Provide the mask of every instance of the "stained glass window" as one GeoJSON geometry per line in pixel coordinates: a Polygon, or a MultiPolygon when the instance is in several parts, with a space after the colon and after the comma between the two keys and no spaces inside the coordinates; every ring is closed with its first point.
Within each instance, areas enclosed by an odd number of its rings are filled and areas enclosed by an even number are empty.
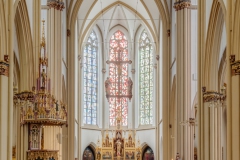
{"type": "Polygon", "coordinates": [[[97,73],[98,75],[97,68],[97,54],[98,46],[97,37],[94,31],[92,31],[90,35],[84,48],[83,67],[83,87],[84,95],[83,99],[84,113],[84,124],[87,124],[96,125],[97,121],[96,119],[97,117],[97,73]]]}
{"type": "Polygon", "coordinates": [[[112,36],[110,40],[110,52],[109,59],[112,63],[109,64],[109,76],[111,83],[111,87],[110,94],[115,96],[109,98],[110,118],[110,125],[112,126],[116,126],[116,121],[117,115],[121,114],[120,115],[122,119],[122,124],[123,126],[127,126],[128,111],[128,102],[126,97],[120,97],[125,95],[127,95],[128,87],[127,81],[128,79],[128,64],[123,62],[128,61],[128,45],[126,36],[120,31],[116,31],[112,36]]]}
{"type": "Polygon", "coordinates": [[[83,160],[94,160],[95,159],[94,156],[95,158],[94,154],[94,153],[90,147],[87,147],[84,151],[83,156],[83,160]]]}
{"type": "Polygon", "coordinates": [[[153,48],[150,42],[150,40],[146,31],[144,30],[141,35],[140,37],[139,50],[139,71],[140,69],[139,76],[139,87],[140,93],[140,123],[141,125],[145,125],[152,124],[153,122],[153,115],[152,111],[153,103],[153,48]]]}
{"type": "Polygon", "coordinates": [[[143,158],[141,159],[146,160],[154,160],[154,155],[153,150],[149,147],[147,147],[143,153],[143,158]]]}

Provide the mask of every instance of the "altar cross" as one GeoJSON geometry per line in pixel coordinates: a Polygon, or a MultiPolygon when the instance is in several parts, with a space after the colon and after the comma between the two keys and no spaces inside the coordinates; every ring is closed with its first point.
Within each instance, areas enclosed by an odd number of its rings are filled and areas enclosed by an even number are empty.
{"type": "Polygon", "coordinates": [[[111,60],[113,61],[107,60],[106,63],[109,64],[114,64],[116,66],[117,70],[118,82],[118,86],[117,88],[119,92],[115,95],[111,95],[110,92],[110,81],[108,77],[107,80],[105,82],[106,92],[106,96],[108,100],[110,96],[111,97],[115,97],[120,98],[125,97],[131,99],[132,97],[132,92],[129,90],[132,90],[132,80],[129,78],[128,77],[127,83],[130,84],[127,89],[127,93],[126,95],[122,95],[122,90],[120,89],[122,74],[122,67],[123,69],[122,65],[126,64],[130,64],[133,62],[130,60],[122,60],[121,54],[121,50],[119,50],[117,55],[118,55],[117,59],[115,60],[111,60]]]}

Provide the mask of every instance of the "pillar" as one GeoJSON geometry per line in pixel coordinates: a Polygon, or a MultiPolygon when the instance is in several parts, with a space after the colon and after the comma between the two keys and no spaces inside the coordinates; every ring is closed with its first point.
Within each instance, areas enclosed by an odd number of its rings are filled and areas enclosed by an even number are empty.
{"type": "Polygon", "coordinates": [[[55,95],[57,99],[62,99],[62,46],[62,37],[63,39],[62,30],[62,11],[64,8],[64,3],[60,2],[55,2],[49,1],[48,4],[49,8],[48,13],[48,34],[47,49],[49,57],[50,70],[49,73],[51,81],[50,83],[51,89],[50,87],[51,93],[51,94],[55,95]]]}
{"type": "MultiPolygon", "coordinates": [[[[176,26],[177,30],[176,31],[177,35],[176,38],[177,38],[176,42],[177,46],[176,53],[176,63],[177,67],[176,76],[177,103],[177,122],[183,122],[188,121],[190,117],[191,105],[191,86],[188,84],[191,84],[191,55],[190,51],[191,47],[190,38],[190,9],[187,8],[192,4],[189,0],[180,0],[174,3],[174,7],[176,11],[176,26]]],[[[177,123],[177,151],[179,155],[182,160],[187,160],[194,159],[190,155],[190,129],[189,125],[182,126],[177,123]]]]}
{"type": "Polygon", "coordinates": [[[1,26],[0,32],[1,36],[0,47],[0,159],[12,159],[12,138],[13,116],[13,99],[12,101],[13,93],[13,38],[13,0],[8,0],[10,1],[1,1],[0,4],[0,9],[2,10],[0,18],[1,26]],[[9,17],[7,19],[3,18],[5,17],[9,17]]]}

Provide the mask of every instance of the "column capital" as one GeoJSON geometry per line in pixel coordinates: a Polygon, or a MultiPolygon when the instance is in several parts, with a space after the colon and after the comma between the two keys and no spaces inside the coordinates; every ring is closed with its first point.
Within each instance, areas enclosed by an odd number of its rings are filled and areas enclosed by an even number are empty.
{"type": "Polygon", "coordinates": [[[7,76],[8,78],[9,74],[9,63],[5,61],[0,61],[0,75],[7,76]]]}
{"type": "Polygon", "coordinates": [[[48,6],[51,8],[55,8],[54,9],[62,11],[65,7],[64,2],[63,2],[60,0],[48,0],[47,5],[48,6]]]}
{"type": "Polygon", "coordinates": [[[216,91],[207,91],[203,93],[203,100],[204,104],[206,102],[212,102],[221,101],[225,101],[226,99],[226,95],[222,93],[220,93],[216,91]]]}
{"type": "Polygon", "coordinates": [[[176,11],[181,10],[187,8],[191,6],[191,1],[189,0],[180,0],[176,2],[175,2],[173,7],[176,11]]]}

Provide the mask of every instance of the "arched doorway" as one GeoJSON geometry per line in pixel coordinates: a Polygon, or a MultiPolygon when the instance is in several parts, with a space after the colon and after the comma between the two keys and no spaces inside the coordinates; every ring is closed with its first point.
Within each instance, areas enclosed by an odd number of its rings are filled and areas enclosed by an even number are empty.
{"type": "Polygon", "coordinates": [[[154,154],[152,149],[148,146],[148,148],[147,146],[142,155],[142,160],[154,160],[154,154]]]}
{"type": "Polygon", "coordinates": [[[94,152],[89,146],[84,150],[83,155],[83,160],[94,160],[95,159],[94,152]]]}

